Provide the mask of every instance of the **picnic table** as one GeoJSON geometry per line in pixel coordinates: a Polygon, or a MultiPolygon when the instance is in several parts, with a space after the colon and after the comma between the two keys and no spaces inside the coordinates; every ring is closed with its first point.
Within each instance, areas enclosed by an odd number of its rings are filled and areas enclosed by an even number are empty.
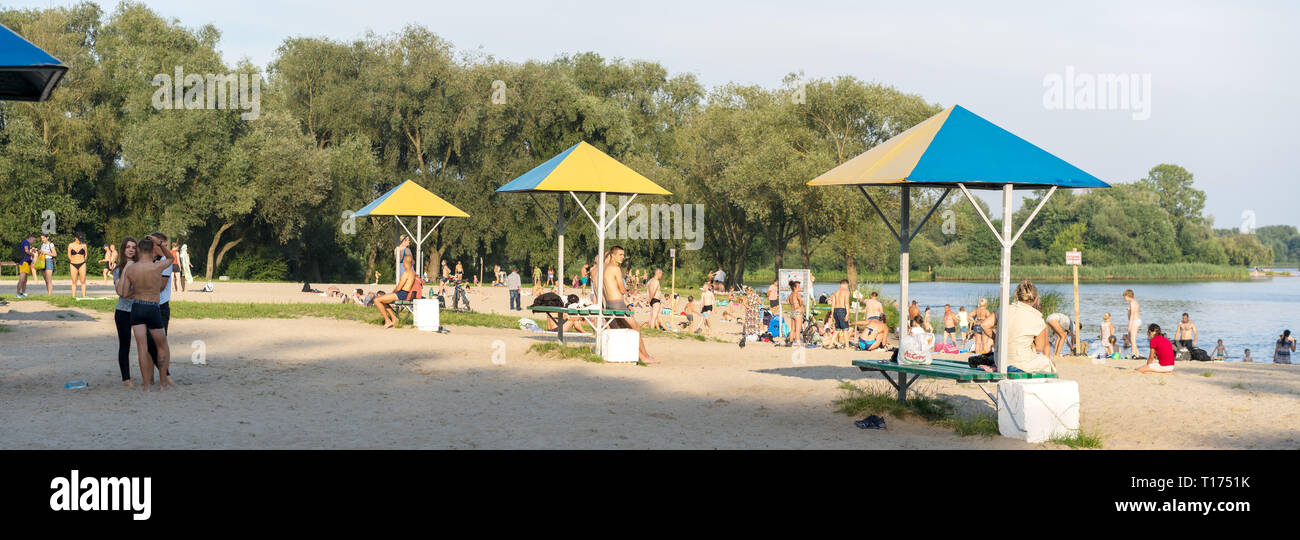
{"type": "Polygon", "coordinates": [[[585,319],[593,316],[599,318],[608,317],[612,318],[621,317],[631,317],[634,313],[630,310],[617,310],[590,308],[573,308],[546,306],[529,306],[530,312],[545,314],[556,326],[557,339],[564,345],[564,327],[568,318],[575,316],[585,319]]]}
{"type": "Polygon", "coordinates": [[[973,383],[983,391],[997,407],[997,401],[983,385],[1009,379],[1058,378],[1056,373],[998,372],[989,372],[971,367],[965,361],[933,359],[931,365],[905,365],[886,360],[855,360],[851,363],[862,371],[877,371],[898,391],[898,403],[906,403],[907,391],[917,378],[924,376],[954,380],[959,383],[973,383]],[[896,373],[896,379],[889,376],[891,372],[896,373]]]}

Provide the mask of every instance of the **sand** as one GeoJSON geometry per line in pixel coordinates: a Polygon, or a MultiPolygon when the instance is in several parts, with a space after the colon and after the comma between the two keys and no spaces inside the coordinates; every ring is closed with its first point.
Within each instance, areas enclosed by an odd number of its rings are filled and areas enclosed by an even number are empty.
{"type": "MultiPolygon", "coordinates": [[[[120,386],[112,317],[108,314],[29,301],[0,306],[0,324],[7,328],[0,340],[0,449],[198,448],[442,448],[887,449],[939,448],[1008,449],[1057,448],[1000,437],[962,437],[915,419],[890,418],[888,431],[859,430],[848,416],[833,411],[841,380],[878,388],[887,387],[879,375],[850,367],[851,360],[884,356],[850,351],[807,350],[802,364],[787,348],[659,337],[647,340],[648,349],[664,363],[650,367],[565,360],[526,353],[529,345],[553,341],[552,335],[519,331],[455,326],[448,335],[327,319],[204,320],[173,318],[175,391],[146,393],[120,386]],[[66,390],[62,384],[81,378],[91,383],[88,389],[66,390]],[[192,365],[190,357],[201,349],[208,364],[192,365]]],[[[1101,436],[1106,448],[1172,449],[1189,448],[1300,449],[1300,366],[1224,363],[1180,363],[1177,375],[1141,375],[1133,371],[1139,361],[1110,361],[1099,365],[1084,357],[1060,360],[1062,377],[1080,382],[1082,427],[1101,436]]],[[[180,292],[174,299],[207,301],[318,302],[327,299],[297,292],[300,285],[217,282],[216,293],[180,292]]],[[[980,389],[944,380],[921,385],[925,393],[947,398],[968,415],[994,410],[980,389]]],[[[508,313],[504,288],[472,294],[475,309],[508,313]]],[[[132,355],[132,374],[139,383],[139,369],[132,355]]],[[[111,294],[102,285],[90,295],[111,294]]]]}

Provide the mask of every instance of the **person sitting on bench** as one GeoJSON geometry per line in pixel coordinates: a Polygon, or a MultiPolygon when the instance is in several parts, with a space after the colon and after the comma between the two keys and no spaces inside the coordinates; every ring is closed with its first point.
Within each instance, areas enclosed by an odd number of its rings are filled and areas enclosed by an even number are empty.
{"type": "Polygon", "coordinates": [[[376,298],[374,302],[385,321],[384,328],[396,327],[398,320],[395,313],[391,307],[392,303],[399,300],[404,301],[414,298],[413,291],[415,284],[415,274],[413,270],[413,257],[408,254],[403,260],[403,271],[397,289],[392,293],[386,294],[376,298]]]}
{"type": "MultiPolygon", "coordinates": [[[[1049,356],[1048,327],[1039,308],[1039,295],[1037,289],[1029,280],[1020,283],[1015,292],[1016,301],[1005,307],[1007,339],[1006,363],[1008,372],[1055,373],[1057,368],[1049,356]]],[[[985,365],[979,367],[987,371],[993,371],[992,367],[985,365]]]]}

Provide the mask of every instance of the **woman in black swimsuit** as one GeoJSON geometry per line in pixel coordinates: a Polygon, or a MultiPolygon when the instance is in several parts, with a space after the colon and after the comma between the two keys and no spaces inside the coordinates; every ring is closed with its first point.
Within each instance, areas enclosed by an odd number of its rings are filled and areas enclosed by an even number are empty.
{"type": "Polygon", "coordinates": [[[67,254],[70,266],[70,271],[72,282],[72,295],[76,296],[77,283],[80,283],[81,287],[82,297],[86,297],[87,251],[84,233],[76,232],[74,241],[67,246],[67,254]]]}

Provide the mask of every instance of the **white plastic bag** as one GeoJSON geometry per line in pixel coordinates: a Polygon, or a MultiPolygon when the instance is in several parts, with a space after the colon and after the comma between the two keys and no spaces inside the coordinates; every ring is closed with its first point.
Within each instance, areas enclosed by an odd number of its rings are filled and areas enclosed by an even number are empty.
{"type": "Polygon", "coordinates": [[[932,361],[932,350],[935,343],[935,336],[931,333],[919,334],[915,335],[908,333],[901,338],[900,347],[899,364],[904,365],[930,365],[932,361]]]}

